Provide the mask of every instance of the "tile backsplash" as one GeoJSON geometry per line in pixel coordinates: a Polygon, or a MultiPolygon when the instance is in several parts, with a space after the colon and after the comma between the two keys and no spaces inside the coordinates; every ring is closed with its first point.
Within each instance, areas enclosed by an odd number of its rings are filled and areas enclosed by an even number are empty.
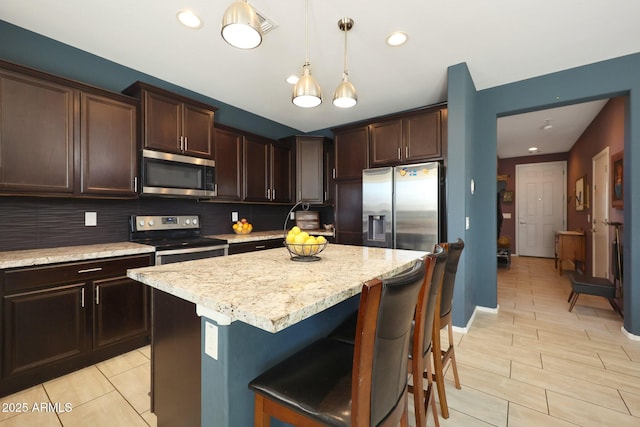
{"type": "MultiPolygon", "coordinates": [[[[155,198],[141,198],[133,200],[106,200],[21,197],[0,197],[0,251],[119,242],[129,240],[129,215],[176,215],[197,214],[201,216],[202,230],[204,235],[231,233],[231,211],[238,212],[240,218],[245,217],[253,224],[255,231],[281,229],[291,205],[264,205],[200,202],[189,199],[155,198]],[[97,226],[85,226],[85,212],[97,212],[97,226]]],[[[333,222],[333,212],[331,208],[321,208],[321,216],[333,222]]]]}

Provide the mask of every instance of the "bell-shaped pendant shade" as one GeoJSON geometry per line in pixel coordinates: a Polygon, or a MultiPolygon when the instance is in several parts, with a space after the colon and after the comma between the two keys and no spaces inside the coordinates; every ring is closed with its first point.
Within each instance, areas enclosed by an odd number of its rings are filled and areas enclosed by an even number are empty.
{"type": "Polygon", "coordinates": [[[334,93],[333,99],[333,103],[336,107],[343,108],[349,108],[355,106],[357,103],[357,96],[355,88],[348,80],[348,75],[344,73],[342,81],[336,89],[334,93]]]}
{"type": "Polygon", "coordinates": [[[260,45],[262,40],[261,28],[258,16],[253,8],[246,1],[238,0],[228,7],[223,17],[221,35],[226,42],[235,47],[242,49],[251,49],[260,45]]]}
{"type": "Polygon", "coordinates": [[[295,85],[293,90],[292,101],[296,106],[306,108],[317,107],[322,101],[322,94],[320,86],[311,75],[309,63],[305,63],[303,66],[302,76],[295,85]]]}

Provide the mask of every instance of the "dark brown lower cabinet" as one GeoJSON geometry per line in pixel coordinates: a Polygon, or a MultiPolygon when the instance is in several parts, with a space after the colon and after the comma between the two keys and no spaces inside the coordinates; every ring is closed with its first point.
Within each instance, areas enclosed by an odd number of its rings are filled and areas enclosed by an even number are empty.
{"type": "Polygon", "coordinates": [[[69,263],[10,269],[0,271],[0,339],[2,359],[0,381],[0,396],[4,396],[145,345],[150,342],[149,288],[126,277],[126,269],[153,265],[153,257],[147,254],[69,263]]]}
{"type": "Polygon", "coordinates": [[[230,255],[249,252],[258,251],[267,249],[271,249],[280,247],[284,247],[284,241],[285,237],[283,231],[283,237],[279,239],[275,239],[255,241],[243,243],[237,243],[229,245],[228,254],[230,255]]]}
{"type": "Polygon", "coordinates": [[[152,289],[152,329],[151,388],[152,392],[151,411],[156,414],[158,427],[182,426],[187,427],[199,427],[201,418],[201,319],[196,313],[195,304],[156,289],[152,289]]]}

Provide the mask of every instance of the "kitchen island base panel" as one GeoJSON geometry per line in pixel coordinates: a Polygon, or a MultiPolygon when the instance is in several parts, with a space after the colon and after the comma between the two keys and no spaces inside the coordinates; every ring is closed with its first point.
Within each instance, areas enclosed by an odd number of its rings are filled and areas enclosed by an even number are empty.
{"type": "MultiPolygon", "coordinates": [[[[213,321],[205,317],[201,318],[202,352],[202,426],[221,427],[249,426],[253,424],[254,395],[248,387],[249,382],[270,367],[314,341],[325,336],[352,313],[357,310],[360,296],[356,295],[299,323],[277,333],[271,333],[242,322],[235,321],[229,325],[219,326],[213,321]],[[205,353],[205,339],[206,321],[218,327],[218,360],[214,359],[205,353]]],[[[275,427],[288,426],[274,419],[270,426],[275,427]]]]}

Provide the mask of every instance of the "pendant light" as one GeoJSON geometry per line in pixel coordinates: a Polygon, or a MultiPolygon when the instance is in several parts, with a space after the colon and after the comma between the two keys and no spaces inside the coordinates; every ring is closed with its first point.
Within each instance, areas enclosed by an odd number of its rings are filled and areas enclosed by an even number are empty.
{"type": "Polygon", "coordinates": [[[347,32],[354,26],[354,21],[350,18],[343,18],[337,22],[340,30],[344,31],[344,65],[342,81],[334,92],[333,103],[336,107],[343,108],[349,108],[355,106],[357,102],[357,96],[355,88],[352,83],[348,81],[347,54],[347,32]]]}
{"type": "Polygon", "coordinates": [[[262,40],[262,34],[260,22],[255,9],[244,0],[238,0],[228,7],[223,16],[221,35],[226,42],[235,47],[242,49],[251,49],[260,45],[262,40]]]}
{"type": "Polygon", "coordinates": [[[305,62],[302,69],[302,73],[301,77],[295,85],[293,90],[292,101],[296,106],[307,108],[315,107],[322,102],[322,94],[320,86],[311,75],[310,64],[308,58],[308,6],[309,0],[306,0],[305,5],[305,62]]]}

